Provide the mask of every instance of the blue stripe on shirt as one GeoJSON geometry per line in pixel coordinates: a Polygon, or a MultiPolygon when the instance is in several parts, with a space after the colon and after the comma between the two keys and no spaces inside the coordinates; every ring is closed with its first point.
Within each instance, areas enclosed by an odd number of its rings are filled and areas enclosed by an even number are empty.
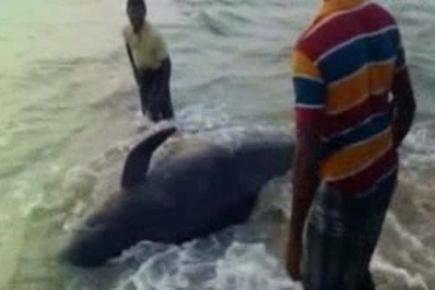
{"type": "Polygon", "coordinates": [[[324,144],[324,148],[323,153],[328,154],[324,156],[329,156],[330,153],[335,152],[350,145],[367,140],[376,135],[384,131],[389,127],[391,122],[391,118],[389,113],[383,113],[385,114],[377,115],[373,116],[368,119],[352,129],[349,130],[330,139],[324,144]]]}
{"type": "Polygon", "coordinates": [[[293,78],[293,82],[296,98],[296,105],[319,106],[323,106],[325,103],[325,89],[323,84],[319,82],[314,80],[310,80],[309,78],[297,77],[297,76],[293,78]]]}
{"type": "Polygon", "coordinates": [[[346,46],[338,50],[319,62],[319,67],[322,72],[324,72],[324,78],[327,83],[333,82],[341,79],[351,74],[359,69],[364,65],[368,63],[385,61],[396,56],[398,51],[399,36],[398,32],[395,28],[394,30],[389,30],[382,34],[371,37],[363,38],[350,43],[346,46]]]}

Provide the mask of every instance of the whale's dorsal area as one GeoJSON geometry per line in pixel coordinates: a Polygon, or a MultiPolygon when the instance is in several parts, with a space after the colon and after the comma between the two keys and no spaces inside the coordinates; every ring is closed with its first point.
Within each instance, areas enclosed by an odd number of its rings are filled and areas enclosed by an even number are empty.
{"type": "Polygon", "coordinates": [[[175,134],[169,138],[157,148],[153,153],[152,158],[149,164],[148,172],[151,172],[160,166],[160,165],[175,159],[188,158],[186,157],[196,155],[200,152],[208,151],[212,147],[218,147],[208,140],[197,135],[190,134],[184,135],[175,134]]]}
{"type": "Polygon", "coordinates": [[[169,137],[176,132],[176,127],[167,127],[160,130],[152,132],[140,143],[131,151],[127,158],[124,166],[123,173],[121,179],[121,188],[132,188],[144,184],[150,161],[155,150],[169,137]]]}

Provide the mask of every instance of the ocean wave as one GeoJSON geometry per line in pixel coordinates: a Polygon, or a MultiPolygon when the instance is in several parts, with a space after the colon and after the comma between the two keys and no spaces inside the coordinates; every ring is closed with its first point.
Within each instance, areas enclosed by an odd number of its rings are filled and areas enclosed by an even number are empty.
{"type": "MultiPolygon", "coordinates": [[[[256,243],[249,244],[237,242],[233,242],[228,245],[214,237],[206,241],[193,242],[179,247],[169,247],[152,256],[145,261],[136,273],[121,283],[115,290],[135,289],[139,290],[152,289],[179,289],[200,290],[204,289],[229,290],[261,290],[265,289],[272,290],[291,290],[302,289],[295,284],[291,282],[285,274],[278,260],[265,249],[264,245],[256,243]]],[[[153,245],[143,244],[143,250],[151,252],[145,248],[153,245]]]]}
{"type": "Polygon", "coordinates": [[[402,164],[406,167],[410,169],[417,169],[416,174],[420,174],[426,170],[435,170],[435,148],[433,144],[435,143],[435,123],[432,121],[422,121],[424,122],[419,122],[414,125],[411,131],[405,140],[404,145],[406,150],[406,154],[402,160],[402,164]]]}

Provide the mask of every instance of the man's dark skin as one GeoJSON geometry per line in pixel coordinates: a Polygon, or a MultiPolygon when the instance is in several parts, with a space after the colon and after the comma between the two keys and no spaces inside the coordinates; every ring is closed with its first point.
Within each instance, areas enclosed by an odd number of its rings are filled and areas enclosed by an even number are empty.
{"type": "MultiPolygon", "coordinates": [[[[302,242],[303,231],[309,210],[312,203],[319,184],[318,176],[321,150],[321,129],[318,125],[323,123],[321,122],[314,124],[308,124],[304,126],[304,130],[297,130],[297,142],[295,154],[293,181],[293,196],[289,238],[287,248],[287,255],[286,264],[287,270],[293,280],[298,281],[302,280],[300,267],[301,263],[303,245],[302,242]]],[[[404,67],[405,72],[396,76],[393,82],[391,90],[393,97],[393,103],[391,104],[392,124],[392,129],[394,146],[398,148],[409,131],[414,118],[416,106],[414,96],[408,71],[404,67]]]]}
{"type": "MultiPolygon", "coordinates": [[[[146,10],[144,7],[140,6],[131,6],[127,8],[127,13],[133,28],[134,32],[135,33],[139,33],[143,26],[146,15],[146,10]]],[[[130,46],[126,43],[126,48],[130,63],[133,70],[134,76],[136,81],[138,85],[140,85],[141,75],[142,71],[138,70],[135,64],[130,46]]]]}
{"type": "MultiPolygon", "coordinates": [[[[134,60],[132,48],[126,40],[126,49],[136,82],[139,86],[142,111],[143,115],[148,115],[151,120],[155,122],[165,119],[170,119],[174,117],[171,101],[169,84],[171,72],[171,64],[169,56],[158,64],[154,63],[145,68],[138,67],[134,60]]],[[[131,25],[134,34],[141,38],[142,29],[146,29],[146,17],[147,11],[146,6],[143,1],[133,2],[127,4],[127,12],[131,25]]],[[[151,53],[152,58],[158,58],[159,51],[155,48],[151,53]]],[[[142,39],[140,41],[150,41],[142,39]]]]}

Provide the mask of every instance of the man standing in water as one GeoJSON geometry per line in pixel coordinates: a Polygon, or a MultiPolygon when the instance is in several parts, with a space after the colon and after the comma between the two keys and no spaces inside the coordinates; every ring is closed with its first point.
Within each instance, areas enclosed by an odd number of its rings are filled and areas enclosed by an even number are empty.
{"type": "Polygon", "coordinates": [[[134,74],[135,78],[140,90],[141,107],[144,115],[148,113],[151,120],[155,122],[165,119],[169,119],[173,117],[173,110],[171,102],[170,89],[171,64],[168,52],[165,44],[161,36],[158,32],[146,19],[146,6],[144,0],[128,0],[127,5],[127,12],[131,25],[127,26],[123,32],[127,51],[134,74]]]}
{"type": "Polygon", "coordinates": [[[287,268],[292,278],[296,280],[302,279],[305,290],[371,290],[375,288],[368,269],[397,180],[398,160],[397,149],[408,132],[414,116],[415,104],[398,28],[395,19],[379,5],[363,0],[325,0],[319,14],[297,42],[292,55],[296,101],[297,146],[293,180],[294,190],[288,247],[287,268]]]}

